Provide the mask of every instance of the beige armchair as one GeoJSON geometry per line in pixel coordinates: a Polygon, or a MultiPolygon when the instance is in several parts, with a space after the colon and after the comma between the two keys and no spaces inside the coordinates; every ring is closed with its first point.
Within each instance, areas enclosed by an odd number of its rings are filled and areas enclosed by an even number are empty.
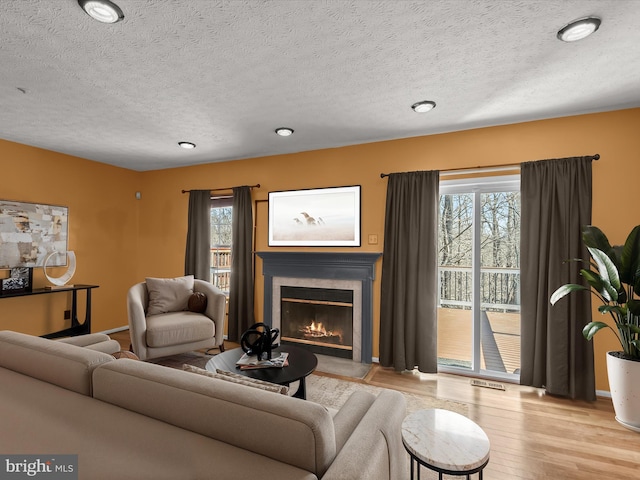
{"type": "Polygon", "coordinates": [[[171,311],[164,313],[149,314],[149,293],[146,282],[139,283],[130,288],[127,298],[128,318],[132,350],[141,360],[146,360],[206,348],[218,348],[224,352],[223,338],[226,310],[226,297],[219,289],[207,282],[195,279],[193,283],[193,292],[203,292],[207,298],[207,305],[204,313],[197,313],[187,310],[171,311]]]}

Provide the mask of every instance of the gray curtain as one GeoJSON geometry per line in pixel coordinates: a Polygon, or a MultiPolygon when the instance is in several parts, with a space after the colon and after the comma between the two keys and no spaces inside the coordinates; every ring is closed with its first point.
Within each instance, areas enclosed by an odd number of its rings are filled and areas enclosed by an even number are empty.
{"type": "Polygon", "coordinates": [[[247,186],[233,187],[232,248],[232,259],[229,301],[229,317],[228,336],[229,340],[239,342],[241,336],[254,322],[254,284],[252,254],[253,247],[252,245],[253,227],[251,189],[247,186]]]}
{"type": "Polygon", "coordinates": [[[211,282],[210,262],[210,240],[211,238],[210,225],[211,194],[210,190],[192,190],[189,194],[188,223],[185,257],[185,275],[194,275],[195,278],[211,282]]]}
{"type": "Polygon", "coordinates": [[[548,393],[578,399],[595,400],[595,386],[592,343],[585,340],[581,333],[583,326],[591,320],[591,302],[589,294],[571,294],[552,307],[549,302],[551,294],[564,283],[584,283],[578,271],[583,266],[568,259],[588,259],[589,255],[581,240],[582,227],[591,223],[591,202],[592,180],[591,157],[576,157],[523,163],[521,167],[521,189],[522,209],[521,248],[521,384],[545,388],[548,393]]]}
{"type": "Polygon", "coordinates": [[[420,372],[437,373],[437,233],[439,194],[439,171],[422,172],[395,173],[388,176],[381,288],[380,351],[380,364],[386,367],[393,367],[396,371],[411,370],[417,366],[420,372]]]}

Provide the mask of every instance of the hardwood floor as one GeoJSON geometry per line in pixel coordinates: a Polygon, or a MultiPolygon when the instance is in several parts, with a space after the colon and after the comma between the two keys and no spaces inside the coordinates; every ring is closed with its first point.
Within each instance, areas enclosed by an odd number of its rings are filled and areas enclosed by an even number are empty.
{"type": "MultiPolygon", "coordinates": [[[[624,428],[615,421],[611,399],[600,398],[594,403],[569,400],[546,395],[542,390],[505,383],[506,391],[471,386],[469,377],[441,374],[400,373],[375,365],[362,382],[381,387],[467,403],[470,418],[483,428],[491,441],[491,456],[483,477],[488,480],[551,479],[613,480],[640,479],[640,434],[624,428]]],[[[128,331],[113,333],[111,337],[119,341],[125,350],[129,347],[128,331]]],[[[423,479],[438,478],[424,469],[421,473],[423,479]]],[[[225,342],[227,348],[238,346],[225,342]]]]}

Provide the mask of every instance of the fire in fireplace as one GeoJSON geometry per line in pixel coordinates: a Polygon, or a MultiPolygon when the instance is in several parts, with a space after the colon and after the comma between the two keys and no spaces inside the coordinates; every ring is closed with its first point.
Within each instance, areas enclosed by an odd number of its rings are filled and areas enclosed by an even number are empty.
{"type": "Polygon", "coordinates": [[[353,347],[353,291],[321,288],[281,286],[281,338],[283,343],[294,343],[307,348],[317,353],[327,354],[351,359],[353,347]]]}
{"type": "Polygon", "coordinates": [[[331,330],[326,330],[321,322],[316,323],[315,321],[311,321],[311,325],[306,325],[299,329],[303,339],[310,341],[322,341],[330,343],[335,343],[339,345],[343,345],[343,334],[342,330],[335,331],[331,330]]]}

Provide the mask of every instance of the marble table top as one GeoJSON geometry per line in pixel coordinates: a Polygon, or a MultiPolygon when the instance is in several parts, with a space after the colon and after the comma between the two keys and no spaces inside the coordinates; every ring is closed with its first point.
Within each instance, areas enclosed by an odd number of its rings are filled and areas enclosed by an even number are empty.
{"type": "Polygon", "coordinates": [[[429,409],[414,412],[405,418],[402,425],[402,436],[405,447],[414,457],[427,466],[442,470],[454,472],[462,472],[474,470],[484,465],[489,460],[490,443],[486,434],[478,425],[466,417],[451,411],[440,409],[429,409]]]}

